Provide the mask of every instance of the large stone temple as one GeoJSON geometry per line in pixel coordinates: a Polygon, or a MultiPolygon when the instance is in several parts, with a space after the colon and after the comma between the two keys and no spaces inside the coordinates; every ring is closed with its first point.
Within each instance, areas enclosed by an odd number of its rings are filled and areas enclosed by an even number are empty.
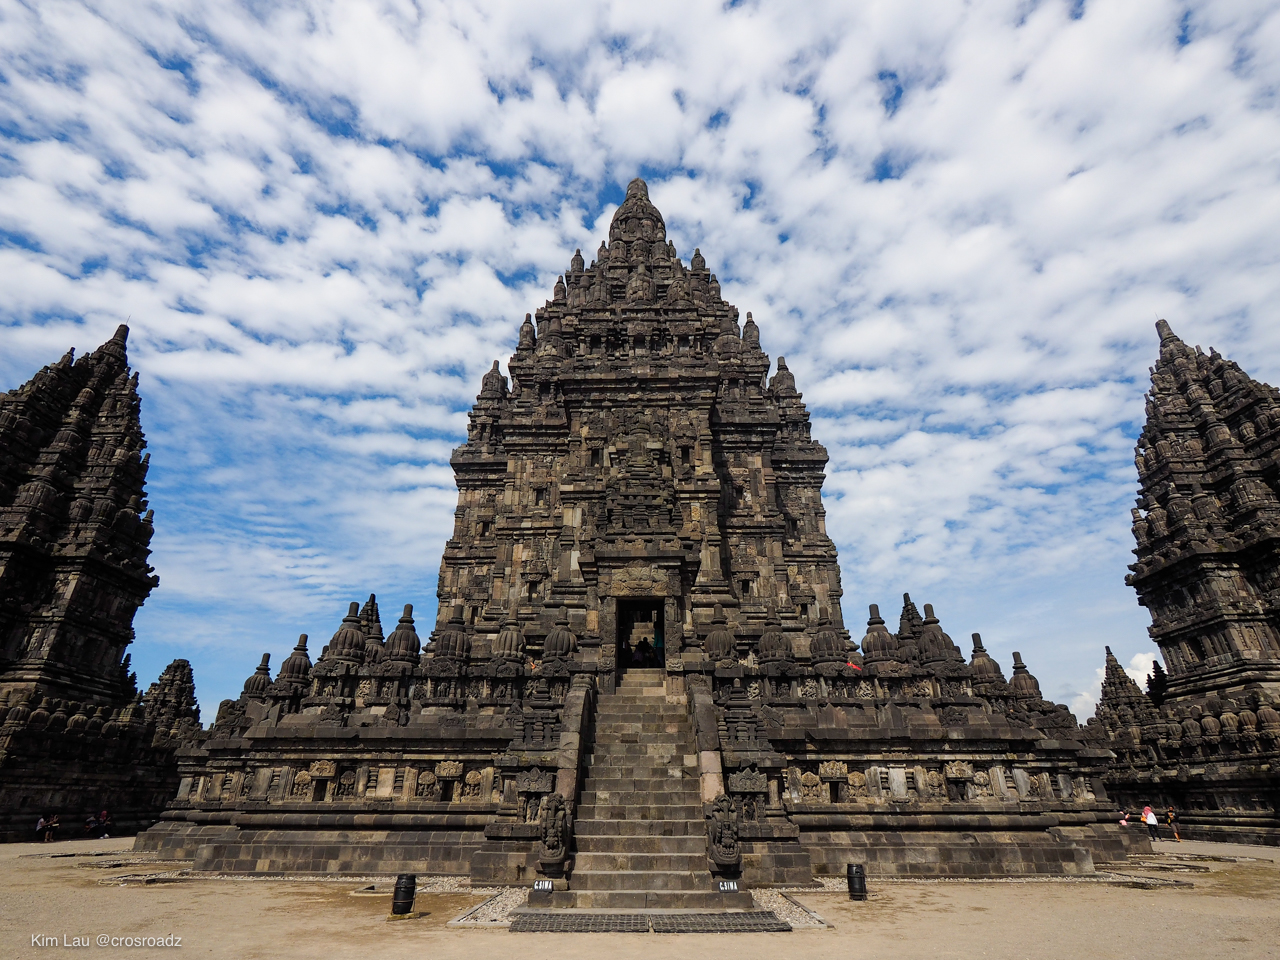
{"type": "Polygon", "coordinates": [[[1118,755],[1105,780],[1116,797],[1133,807],[1150,803],[1178,808],[1184,834],[1193,838],[1280,844],[1280,433],[1280,390],[1252,379],[1219,353],[1188,347],[1162,319],[1158,363],[1152,368],[1146,425],[1137,443],[1138,505],[1133,511],[1134,561],[1128,581],[1152,616],[1149,632],[1167,668],[1167,687],[1157,703],[1133,683],[1108,648],[1103,694],[1096,716],[1087,726],[1089,741],[1103,743],[1118,755]]]}
{"type": "Polygon", "coordinates": [[[81,831],[80,819],[107,809],[117,831],[133,831],[152,824],[178,785],[175,748],[183,738],[198,736],[198,711],[189,663],[174,661],[145,695],[139,696],[126,649],[133,640],[133,617],[158,581],[148,563],[153,526],[144,491],[148,462],[140,421],[136,374],[130,373],[126,353],[127,327],[121,326],[114,337],[94,352],[76,359],[70,353],[0,399],[0,839],[31,840],[39,816],[59,814],[68,831],[81,831]]]}
{"type": "Polygon", "coordinates": [[[138,839],[139,848],[195,861],[195,870],[235,872],[444,873],[512,884],[550,878],[549,906],[658,907],[734,904],[750,886],[801,882],[863,862],[871,875],[958,876],[1085,874],[1146,842],[1122,828],[1102,781],[1111,752],[1083,741],[1068,709],[1047,701],[1017,653],[1009,677],[975,638],[967,660],[926,603],[922,614],[907,596],[895,633],[873,605],[860,649],[845,625],[841,576],[821,501],[827,453],[811,436],[809,415],[783,358],[772,375],[757,323],[728,303],[700,251],[682,261],[642,180],[634,180],[591,264],[576,252],[548,302],[522,323],[506,377],[495,362],[472,409],[467,441],[451,457],[460,496],[436,587],[439,615],[424,644],[409,605],[387,633],[375,596],[354,603],[326,646],[302,636],[273,677],[268,653],[235,701],[224,701],[209,736],[179,751],[181,785],[160,823],[138,839]],[[737,894],[720,891],[723,877],[743,883],[737,894]]]}

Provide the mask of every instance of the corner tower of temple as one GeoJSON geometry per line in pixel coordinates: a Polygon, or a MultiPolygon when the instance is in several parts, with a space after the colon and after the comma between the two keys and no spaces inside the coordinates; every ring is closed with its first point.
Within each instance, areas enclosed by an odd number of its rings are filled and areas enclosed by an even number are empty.
{"type": "Polygon", "coordinates": [[[144,491],[147,470],[136,375],[130,370],[126,351],[128,327],[123,326],[100,348],[76,360],[71,352],[0,398],[0,840],[28,840],[35,819],[57,811],[68,825],[108,809],[115,831],[135,831],[153,824],[179,785],[175,755],[181,744],[199,739],[198,709],[189,662],[175,660],[143,696],[139,696],[127,649],[134,638],[133,617],[158,582],[148,562],[153,526],[144,491]]]}
{"type": "Polygon", "coordinates": [[[506,619],[517,621],[536,650],[564,607],[572,629],[607,657],[616,637],[625,644],[648,638],[669,670],[679,671],[684,652],[702,645],[719,603],[743,643],[750,644],[772,625],[807,650],[807,631],[825,619],[846,638],[840,607],[841,587],[835,547],[826,534],[821,494],[827,454],[809,435],[809,415],[782,358],[771,382],[757,324],[723,299],[717,279],[697,249],[687,263],[680,258],[643,180],[635,179],[590,266],[577,251],[549,301],[524,321],[509,365],[510,384],[494,362],[471,414],[467,441],[451,458],[460,491],[454,533],[444,552],[438,592],[442,624],[458,607],[479,656],[488,656],[506,619]]]}
{"type": "Polygon", "coordinates": [[[1159,359],[1151,371],[1151,388],[1146,401],[1147,422],[1135,448],[1140,494],[1133,515],[1136,561],[1127,580],[1152,616],[1150,635],[1159,647],[1169,674],[1169,699],[1262,694],[1271,700],[1280,697],[1280,494],[1280,391],[1250,378],[1235,363],[1212,351],[1188,347],[1161,319],[1159,359]]]}
{"type": "Polygon", "coordinates": [[[132,617],[158,582],[148,562],[153,527],[144,487],[148,463],[140,422],[136,375],[130,372],[126,351],[128,328],[122,325],[112,338],[95,351],[74,361],[71,352],[0,398],[0,695],[65,698],[112,706],[123,705],[136,693],[125,650],[133,640],[132,617]]]}
{"type": "Polygon", "coordinates": [[[1167,686],[1153,698],[1142,692],[1107,649],[1102,697],[1085,736],[1115,753],[1104,780],[1109,793],[1131,809],[1149,804],[1178,809],[1182,835],[1190,839],[1280,844],[1280,765],[1280,475],[1280,394],[1213,350],[1188,347],[1163,319],[1158,321],[1159,353],[1146,403],[1147,420],[1135,450],[1140,494],[1132,516],[1136,559],[1127,580],[1152,616],[1149,632],[1167,666],[1167,686]]]}

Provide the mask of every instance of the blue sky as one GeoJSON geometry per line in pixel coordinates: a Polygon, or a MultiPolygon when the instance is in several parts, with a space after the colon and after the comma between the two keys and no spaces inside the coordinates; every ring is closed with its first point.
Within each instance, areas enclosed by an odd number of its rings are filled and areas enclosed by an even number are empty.
{"type": "Polygon", "coordinates": [[[577,246],[591,257],[628,179],[642,173],[683,257],[700,247],[730,300],[756,317],[766,352],[787,357],[829,452],[827,524],[841,551],[846,619],[857,636],[871,601],[896,614],[902,591],[934,604],[946,630],[966,648],[974,630],[1006,667],[1019,649],[1049,696],[1091,713],[1106,644],[1143,674],[1148,618],[1123,583],[1136,478],[1132,462],[1159,314],[1190,342],[1216,346],[1262,380],[1279,381],[1280,8],[1265,2],[696,3],[165,2],[0,2],[0,388],[12,388],[69,347],[92,349],[128,318],[152,459],[153,559],[162,583],[137,617],[134,661],[145,684],[175,655],[192,660],[206,720],[269,650],[277,666],[301,631],[325,643],[351,600],[376,591],[385,612],[412,601],[429,630],[439,558],[456,498],[448,463],[485,368],[513,352],[520,318],[543,302],[577,246]]]}

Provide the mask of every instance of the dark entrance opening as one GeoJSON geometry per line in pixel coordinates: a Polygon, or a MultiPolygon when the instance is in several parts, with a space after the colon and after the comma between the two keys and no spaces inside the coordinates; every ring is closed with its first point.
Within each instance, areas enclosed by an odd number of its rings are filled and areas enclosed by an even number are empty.
{"type": "Polygon", "coordinates": [[[659,599],[640,599],[636,600],[618,600],[617,605],[617,615],[620,664],[624,669],[629,666],[640,667],[661,667],[665,665],[663,600],[659,599]]]}

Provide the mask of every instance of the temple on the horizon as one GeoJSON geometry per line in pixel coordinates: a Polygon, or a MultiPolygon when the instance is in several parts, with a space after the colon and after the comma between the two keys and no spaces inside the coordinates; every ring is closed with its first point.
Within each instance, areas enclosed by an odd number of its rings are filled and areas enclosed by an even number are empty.
{"type": "Polygon", "coordinates": [[[1096,717],[1086,726],[1090,740],[1106,745],[1118,755],[1106,778],[1115,797],[1137,808],[1149,803],[1179,809],[1183,832],[1193,838],[1280,844],[1280,538],[1280,391],[1247,376],[1234,361],[1186,345],[1161,319],[1159,358],[1152,370],[1145,428],[1136,445],[1139,503],[1133,511],[1134,561],[1128,581],[1153,618],[1149,632],[1167,668],[1167,688],[1153,700],[1134,683],[1107,649],[1106,680],[1096,717]]]}
{"type": "Polygon", "coordinates": [[[757,323],[726,302],[701,252],[681,260],[642,180],[634,180],[591,264],[576,252],[549,301],[521,324],[507,379],[495,361],[471,412],[468,440],[451,458],[460,494],[436,589],[440,613],[428,643],[421,643],[410,606],[385,634],[376,598],[356,604],[323,648],[303,637],[273,677],[266,655],[236,701],[224,701],[209,736],[180,753],[182,781],[162,823],[140,837],[139,846],[213,872],[464,873],[479,881],[554,880],[548,906],[635,907],[738,905],[745,894],[721,892],[718,877],[755,885],[803,882],[864,862],[871,874],[939,877],[1088,873],[1145,841],[1122,830],[1102,782],[1110,752],[1083,742],[1067,708],[1048,702],[1017,653],[1009,679],[975,636],[971,660],[945,634],[933,610],[905,600],[895,633],[873,607],[860,651],[846,628],[836,551],[825,530],[821,491],[826,460],[791,372],[780,357],[772,377],[757,323]]]}
{"type": "Polygon", "coordinates": [[[123,326],[95,352],[74,360],[71,352],[0,398],[0,840],[31,840],[38,817],[60,815],[65,834],[80,835],[85,817],[109,811],[115,832],[139,830],[154,822],[178,783],[174,753],[179,740],[198,735],[198,711],[188,661],[174,661],[145,695],[139,697],[126,648],[133,641],[133,617],[158,581],[148,562],[153,525],[144,490],[148,461],[140,421],[136,374],[130,373],[126,353],[127,327],[123,326]]]}

